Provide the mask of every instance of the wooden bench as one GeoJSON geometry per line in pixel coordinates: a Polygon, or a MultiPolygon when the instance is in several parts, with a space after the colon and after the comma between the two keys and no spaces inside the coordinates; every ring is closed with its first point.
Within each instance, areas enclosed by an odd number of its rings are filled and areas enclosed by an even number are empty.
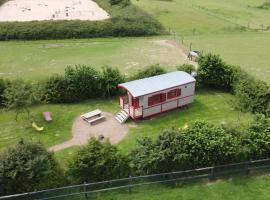
{"type": "Polygon", "coordinates": [[[105,118],[102,114],[102,112],[98,109],[84,114],[80,116],[82,117],[81,118],[92,125],[93,124],[98,121],[100,121],[100,120],[105,118]]]}
{"type": "Polygon", "coordinates": [[[102,115],[98,117],[90,120],[87,120],[87,122],[91,124],[91,125],[95,123],[96,122],[100,121],[101,120],[106,118],[102,115]]]}

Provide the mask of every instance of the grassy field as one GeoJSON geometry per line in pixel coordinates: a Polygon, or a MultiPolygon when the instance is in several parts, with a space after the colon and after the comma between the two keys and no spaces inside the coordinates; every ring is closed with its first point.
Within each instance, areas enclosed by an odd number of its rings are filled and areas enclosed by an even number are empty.
{"type": "Polygon", "coordinates": [[[210,35],[197,36],[193,37],[187,37],[187,43],[192,42],[195,49],[199,49],[205,52],[214,52],[221,55],[223,59],[229,63],[240,66],[248,72],[257,78],[266,82],[270,83],[270,59],[269,55],[270,51],[270,32],[268,33],[241,33],[217,35],[214,37],[210,35]]]}
{"type": "Polygon", "coordinates": [[[41,141],[47,147],[60,143],[67,140],[71,138],[71,131],[73,120],[81,114],[88,111],[98,108],[105,111],[112,112],[117,111],[118,107],[118,103],[116,99],[109,99],[105,100],[94,100],[83,103],[73,104],[42,105],[33,107],[30,109],[33,116],[32,121],[36,122],[38,126],[44,126],[44,132],[36,132],[31,126],[31,121],[28,121],[26,114],[20,115],[17,123],[15,120],[15,112],[11,111],[6,112],[2,111],[0,113],[0,122],[1,126],[0,133],[0,149],[5,147],[14,143],[21,138],[25,138],[30,139],[36,141],[41,141]],[[46,123],[42,116],[42,112],[49,111],[52,113],[53,121],[52,123],[46,123]]]}
{"type": "MultiPolygon", "coordinates": [[[[0,149],[1,149],[16,142],[19,138],[27,138],[36,141],[41,141],[47,147],[63,142],[71,138],[71,131],[72,123],[76,117],[80,116],[81,113],[98,108],[102,110],[115,113],[119,111],[117,99],[113,99],[109,100],[94,100],[78,104],[43,105],[31,108],[32,114],[35,122],[40,126],[44,126],[45,130],[41,133],[36,132],[31,126],[31,124],[25,115],[19,116],[19,121],[15,122],[15,113],[12,111],[6,112],[2,111],[0,114],[0,123],[2,128],[0,130],[0,149]],[[53,122],[48,124],[43,119],[41,114],[45,111],[50,111],[52,114],[53,122]]],[[[137,138],[143,136],[148,136],[154,138],[158,135],[161,130],[169,126],[180,127],[197,119],[208,120],[211,122],[219,124],[223,122],[230,123],[236,123],[247,124],[251,119],[253,115],[246,113],[240,113],[232,109],[232,104],[234,97],[228,94],[217,92],[199,92],[193,105],[187,110],[177,111],[165,114],[156,118],[153,120],[147,120],[140,122],[136,122],[130,121],[128,124],[130,128],[128,136],[118,145],[124,152],[130,151],[135,144],[137,138]],[[242,116],[239,119],[239,113],[242,116]]],[[[59,153],[60,157],[64,153],[59,153]]]]}
{"type": "Polygon", "coordinates": [[[42,79],[54,73],[62,73],[67,65],[81,64],[90,65],[96,67],[100,67],[106,65],[119,67],[119,69],[125,73],[130,73],[145,66],[159,63],[168,67],[168,69],[172,69],[177,65],[183,63],[185,58],[182,57],[180,51],[177,47],[168,44],[161,38],[116,38],[112,39],[99,39],[79,40],[37,41],[30,41],[24,42],[20,41],[0,42],[0,51],[5,53],[0,53],[0,77],[10,78],[14,78],[18,77],[33,80],[42,79]]]}
{"type": "Polygon", "coordinates": [[[141,0],[139,1],[133,1],[133,3],[155,16],[167,28],[176,34],[176,38],[180,41],[184,40],[184,44],[188,47],[192,44],[192,49],[208,52],[220,54],[225,60],[231,64],[239,65],[257,78],[261,79],[270,83],[270,56],[270,35],[269,31],[259,32],[254,32],[253,30],[245,31],[241,31],[240,25],[251,29],[264,29],[270,26],[270,14],[269,10],[256,8],[263,4],[264,0],[231,0],[223,1],[209,0],[205,1],[193,0],[175,0],[169,1],[147,0],[141,0]]]}
{"type": "Polygon", "coordinates": [[[122,200],[126,199],[133,200],[161,200],[165,199],[176,200],[182,199],[180,200],[230,200],[266,200],[270,198],[270,192],[269,194],[270,184],[270,179],[269,175],[260,175],[262,176],[257,176],[241,177],[243,176],[229,178],[225,180],[219,180],[214,182],[203,181],[199,183],[197,182],[181,185],[183,186],[173,187],[157,186],[153,185],[149,186],[145,186],[142,188],[138,188],[132,189],[132,193],[124,192],[112,192],[104,193],[92,196],[93,199],[114,200],[122,200]]]}

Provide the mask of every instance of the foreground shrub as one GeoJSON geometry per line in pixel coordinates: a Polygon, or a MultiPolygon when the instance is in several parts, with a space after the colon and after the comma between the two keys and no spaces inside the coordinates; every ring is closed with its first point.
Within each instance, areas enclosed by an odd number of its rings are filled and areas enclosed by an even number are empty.
{"type": "Polygon", "coordinates": [[[262,81],[258,80],[256,80],[253,78],[249,76],[245,76],[244,78],[243,76],[235,83],[234,87],[234,91],[235,95],[237,98],[237,106],[240,110],[245,111],[247,111],[255,113],[262,113],[268,115],[270,114],[269,112],[270,104],[270,86],[266,83],[262,81]]]}
{"type": "Polygon", "coordinates": [[[206,87],[217,89],[225,91],[231,91],[233,86],[235,75],[237,68],[227,65],[218,55],[208,54],[200,57],[198,62],[199,64],[197,81],[199,85],[206,87]]]}
{"type": "Polygon", "coordinates": [[[183,64],[179,66],[177,66],[177,70],[179,71],[183,71],[189,73],[190,74],[195,71],[196,71],[194,65],[188,64],[183,64]]]}
{"type": "Polygon", "coordinates": [[[247,151],[247,155],[248,159],[252,160],[257,159],[265,159],[270,157],[270,121],[263,115],[258,115],[254,118],[256,119],[251,123],[246,135],[243,136],[243,146],[246,147],[247,151]]]}
{"type": "Polygon", "coordinates": [[[129,176],[129,167],[127,158],[118,151],[116,147],[107,142],[106,143],[102,143],[96,140],[91,139],[88,145],[79,150],[75,156],[74,156],[72,161],[69,166],[69,170],[68,172],[70,176],[72,182],[77,184],[78,183],[91,182],[100,181],[118,178],[125,177],[129,176]]]}
{"type": "Polygon", "coordinates": [[[28,142],[21,139],[15,146],[8,148],[5,152],[1,153],[0,158],[0,187],[2,190],[2,195],[9,194],[20,193],[43,189],[51,187],[59,186],[63,182],[63,178],[62,173],[58,165],[54,159],[53,154],[48,152],[44,146],[39,143],[28,142]]]}
{"type": "Polygon", "coordinates": [[[153,76],[160,75],[166,73],[166,70],[159,65],[158,64],[156,65],[152,65],[144,69],[137,71],[138,72],[134,74],[134,75],[130,77],[130,80],[134,80],[141,79],[153,76]]]}
{"type": "Polygon", "coordinates": [[[139,174],[147,174],[174,171],[195,168],[227,163],[235,161],[238,155],[238,142],[232,135],[227,133],[222,128],[203,121],[197,121],[188,128],[184,130],[169,129],[162,132],[156,141],[146,138],[141,139],[138,141],[136,149],[132,152],[131,156],[135,171],[139,174]]]}

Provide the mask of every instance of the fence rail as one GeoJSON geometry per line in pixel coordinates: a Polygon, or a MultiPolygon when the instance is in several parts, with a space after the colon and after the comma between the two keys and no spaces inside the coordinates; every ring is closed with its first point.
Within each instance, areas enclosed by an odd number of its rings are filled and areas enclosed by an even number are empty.
{"type": "Polygon", "coordinates": [[[146,185],[156,184],[161,183],[175,183],[187,180],[206,178],[213,179],[219,178],[224,176],[233,174],[237,173],[241,173],[248,174],[250,171],[255,170],[270,169],[270,159],[265,159],[263,160],[258,160],[232,164],[215,166],[197,169],[182,171],[149,175],[133,177],[112,180],[92,183],[88,183],[57,188],[33,192],[0,197],[0,199],[15,200],[33,200],[31,199],[39,200],[62,199],[69,197],[83,197],[88,198],[88,194],[109,191],[124,189],[130,190],[135,187],[146,185]]]}

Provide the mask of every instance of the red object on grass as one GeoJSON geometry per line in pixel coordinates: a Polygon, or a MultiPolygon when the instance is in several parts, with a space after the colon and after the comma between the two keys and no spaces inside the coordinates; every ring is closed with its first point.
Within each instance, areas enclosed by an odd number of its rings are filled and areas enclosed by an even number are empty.
{"type": "Polygon", "coordinates": [[[49,112],[43,112],[43,116],[45,120],[45,121],[50,122],[52,121],[51,113],[49,112]]]}

